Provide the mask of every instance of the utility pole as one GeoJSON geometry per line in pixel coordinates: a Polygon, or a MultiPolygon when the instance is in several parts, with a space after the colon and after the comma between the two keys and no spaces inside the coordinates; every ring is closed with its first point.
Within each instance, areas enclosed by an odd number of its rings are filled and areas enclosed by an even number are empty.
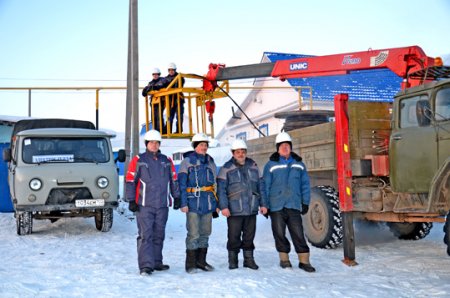
{"type": "Polygon", "coordinates": [[[125,139],[125,148],[127,155],[127,159],[125,165],[125,171],[127,171],[129,162],[132,156],[138,154],[139,150],[139,108],[138,104],[139,98],[139,86],[138,51],[138,0],[129,0],[128,44],[127,91],[126,102],[126,116],[125,139]]]}

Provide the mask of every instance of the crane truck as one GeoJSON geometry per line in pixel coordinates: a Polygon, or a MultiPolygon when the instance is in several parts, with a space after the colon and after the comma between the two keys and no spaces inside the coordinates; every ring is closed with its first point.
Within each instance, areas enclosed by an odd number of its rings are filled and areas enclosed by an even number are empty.
{"type": "MultiPolygon", "coordinates": [[[[387,223],[391,231],[400,239],[421,239],[429,233],[433,222],[444,222],[444,241],[447,246],[447,253],[450,257],[450,67],[443,66],[441,60],[428,57],[419,46],[405,47],[302,58],[266,63],[228,67],[222,64],[211,64],[203,84],[205,91],[210,92],[216,90],[218,81],[264,77],[272,77],[282,79],[337,75],[344,75],[352,71],[387,68],[402,78],[401,89],[391,103],[381,102],[355,102],[346,94],[334,94],[335,121],[292,130],[294,150],[300,153],[308,169],[312,190],[311,204],[308,212],[304,217],[305,234],[312,245],[321,248],[335,248],[343,242],[344,252],[344,264],[356,266],[353,222],[354,218],[387,223]]],[[[275,135],[248,141],[248,153],[262,167],[273,151],[275,135]]]]}

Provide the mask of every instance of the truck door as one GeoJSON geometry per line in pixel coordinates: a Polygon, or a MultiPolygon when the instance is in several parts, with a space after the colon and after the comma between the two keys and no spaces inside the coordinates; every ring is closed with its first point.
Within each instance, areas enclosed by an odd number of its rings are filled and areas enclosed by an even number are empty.
{"type": "Polygon", "coordinates": [[[429,191],[430,183],[437,169],[438,152],[437,148],[437,137],[435,127],[431,125],[431,121],[423,121],[424,117],[420,117],[424,110],[424,102],[429,106],[429,99],[427,94],[422,94],[404,98],[399,101],[396,106],[396,119],[390,139],[390,167],[391,183],[392,187],[395,192],[426,193],[429,191]]]}
{"type": "Polygon", "coordinates": [[[439,143],[438,152],[438,165],[441,166],[444,161],[450,156],[450,85],[446,85],[441,89],[437,91],[435,99],[435,111],[436,127],[438,134],[439,143]]]}

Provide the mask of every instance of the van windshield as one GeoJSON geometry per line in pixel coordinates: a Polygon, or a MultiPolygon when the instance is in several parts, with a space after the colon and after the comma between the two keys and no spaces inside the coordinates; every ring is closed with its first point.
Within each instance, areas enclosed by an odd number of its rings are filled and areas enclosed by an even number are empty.
{"type": "Polygon", "coordinates": [[[23,139],[23,143],[22,158],[25,163],[32,163],[36,164],[45,163],[84,163],[88,162],[99,163],[105,163],[109,161],[110,157],[108,143],[105,138],[50,138],[35,137],[23,139]]]}

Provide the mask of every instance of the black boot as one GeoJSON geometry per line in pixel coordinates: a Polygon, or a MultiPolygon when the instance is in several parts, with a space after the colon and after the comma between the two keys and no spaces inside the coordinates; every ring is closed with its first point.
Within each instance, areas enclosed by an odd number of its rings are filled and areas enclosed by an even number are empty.
{"type": "Polygon", "coordinates": [[[185,268],[187,273],[194,273],[197,271],[196,266],[196,258],[197,250],[186,250],[186,259],[185,268]]]}
{"type": "Polygon", "coordinates": [[[253,250],[245,250],[244,252],[243,250],[244,257],[244,261],[243,266],[254,270],[256,270],[260,267],[255,263],[253,252],[253,250]]]}
{"type": "Polygon", "coordinates": [[[238,267],[238,252],[234,251],[228,251],[228,257],[229,269],[237,269],[238,267]]]}
{"type": "Polygon", "coordinates": [[[202,270],[207,271],[213,271],[214,269],[215,268],[206,262],[207,248],[200,248],[197,250],[197,254],[196,267],[202,270]]]}
{"type": "Polygon", "coordinates": [[[310,264],[310,254],[309,252],[307,253],[298,253],[299,263],[299,268],[307,272],[314,272],[316,271],[314,267],[310,264]]]}

